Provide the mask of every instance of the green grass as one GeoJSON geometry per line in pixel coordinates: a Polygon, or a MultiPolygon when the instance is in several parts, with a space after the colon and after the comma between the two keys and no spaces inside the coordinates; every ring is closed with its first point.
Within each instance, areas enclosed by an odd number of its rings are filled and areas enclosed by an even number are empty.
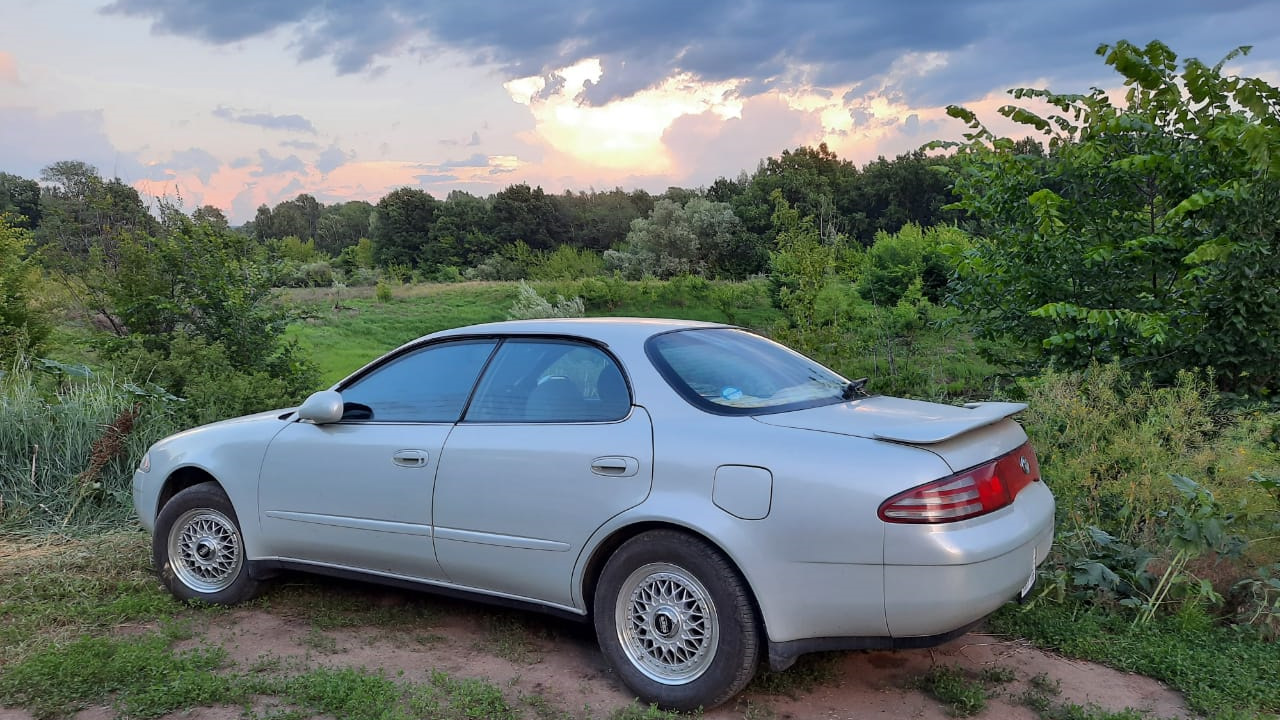
{"type": "Polygon", "coordinates": [[[842,652],[827,652],[803,655],[787,670],[777,673],[764,668],[744,691],[775,695],[781,695],[794,698],[820,687],[832,684],[839,679],[839,661],[847,655],[842,652]]]}
{"type": "Polygon", "coordinates": [[[958,717],[967,717],[982,711],[986,707],[987,690],[982,682],[960,668],[938,664],[922,675],[912,679],[909,685],[929,694],[947,707],[949,713],[958,717]]]}
{"type": "Polygon", "coordinates": [[[1213,716],[1241,712],[1245,714],[1280,714],[1280,648],[1241,629],[1205,623],[1188,623],[1176,617],[1161,617],[1146,625],[1133,625],[1129,618],[1070,603],[1056,604],[1042,602],[1025,609],[1006,608],[988,621],[994,631],[1020,636],[1072,657],[1089,660],[1159,679],[1184,694],[1191,709],[1213,716]]]}
{"type": "Polygon", "coordinates": [[[0,667],[50,644],[66,642],[89,632],[100,632],[125,624],[152,624],[171,619],[184,608],[159,583],[150,570],[150,544],[147,535],[135,531],[102,535],[90,540],[64,541],[56,545],[18,545],[16,555],[0,563],[0,667]]]}
{"type": "Polygon", "coordinates": [[[243,696],[233,679],[214,672],[225,665],[225,652],[217,647],[175,652],[170,647],[172,638],[162,633],[130,638],[89,637],[39,650],[4,670],[0,678],[0,697],[6,698],[5,703],[24,706],[38,718],[65,717],[80,709],[112,698],[123,716],[141,718],[156,717],[178,709],[236,702],[243,696]]]}

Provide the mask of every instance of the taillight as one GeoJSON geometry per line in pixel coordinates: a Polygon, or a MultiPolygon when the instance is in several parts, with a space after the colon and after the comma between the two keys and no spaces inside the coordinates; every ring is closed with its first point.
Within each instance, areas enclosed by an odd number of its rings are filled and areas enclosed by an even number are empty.
{"type": "Polygon", "coordinates": [[[989,513],[1011,504],[1018,493],[1030,483],[1039,479],[1038,463],[1033,450],[1028,443],[1000,458],[945,478],[927,483],[889,498],[879,508],[879,517],[886,522],[899,523],[940,523],[953,522],[989,513]]]}

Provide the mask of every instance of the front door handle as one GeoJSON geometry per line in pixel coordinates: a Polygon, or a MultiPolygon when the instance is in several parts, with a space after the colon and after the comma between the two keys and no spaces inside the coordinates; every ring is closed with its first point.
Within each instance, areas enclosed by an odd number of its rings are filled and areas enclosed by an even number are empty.
{"type": "Polygon", "coordinates": [[[392,459],[394,464],[404,467],[421,467],[426,465],[429,457],[428,451],[423,450],[406,449],[397,451],[393,454],[392,459]]]}
{"type": "Polygon", "coordinates": [[[607,456],[594,459],[591,464],[591,471],[595,474],[603,476],[620,477],[628,477],[633,476],[638,472],[639,464],[638,459],[628,456],[607,456]]]}

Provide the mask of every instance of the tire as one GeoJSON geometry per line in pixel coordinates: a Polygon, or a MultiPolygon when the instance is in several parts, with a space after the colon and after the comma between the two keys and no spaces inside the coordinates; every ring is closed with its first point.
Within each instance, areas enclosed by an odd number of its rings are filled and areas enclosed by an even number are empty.
{"type": "Polygon", "coordinates": [[[232,605],[251,599],[259,591],[259,583],[250,576],[242,535],[235,511],[227,495],[216,483],[206,482],[182,490],[163,506],[158,516],[152,540],[153,561],[162,581],[173,595],[183,600],[197,600],[213,604],[232,605]]]}
{"type": "Polygon", "coordinates": [[[598,580],[593,604],[595,630],[602,651],[625,684],[644,702],[679,711],[714,708],[733,697],[750,682],[758,668],[762,645],[756,611],[744,579],[718,549],[700,538],[670,529],[644,533],[624,542],[608,560],[598,580]]]}

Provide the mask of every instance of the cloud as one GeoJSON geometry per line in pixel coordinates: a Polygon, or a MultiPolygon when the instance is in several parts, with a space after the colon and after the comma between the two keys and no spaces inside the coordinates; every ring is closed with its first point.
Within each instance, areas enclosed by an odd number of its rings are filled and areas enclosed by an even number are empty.
{"type": "Polygon", "coordinates": [[[0,84],[4,84],[16,86],[22,85],[17,69],[17,65],[16,61],[11,53],[0,51],[0,84]]]}
{"type": "Polygon", "coordinates": [[[278,143],[280,146],[298,150],[302,150],[306,151],[313,150],[319,150],[322,146],[318,143],[312,141],[296,140],[285,140],[278,143]]]}
{"type": "Polygon", "coordinates": [[[344,151],[339,148],[334,144],[322,152],[317,158],[314,165],[321,173],[326,175],[355,158],[355,153],[344,151]]]}
{"type": "Polygon", "coordinates": [[[477,153],[465,159],[459,160],[446,161],[438,164],[438,167],[443,169],[460,168],[489,167],[489,157],[477,153]]]}
{"type": "Polygon", "coordinates": [[[96,166],[105,177],[118,176],[126,180],[133,180],[146,174],[135,153],[117,149],[106,134],[103,112],[96,110],[44,113],[33,108],[0,106],[0,157],[4,171],[35,179],[43,168],[59,160],[80,160],[96,166]]]}
{"type": "Polygon", "coordinates": [[[542,2],[423,3],[416,0],[365,0],[361,2],[329,2],[325,0],[185,0],[115,0],[105,12],[149,19],[154,30],[225,45],[276,31],[287,35],[301,60],[328,57],[339,73],[368,72],[382,59],[423,46],[450,48],[479,64],[499,66],[508,78],[543,75],[588,59],[599,59],[604,74],[581,89],[582,100],[595,105],[632,96],[684,72],[706,82],[742,81],[750,96],[799,84],[826,87],[846,86],[864,78],[885,76],[899,59],[911,53],[936,53],[949,58],[946,76],[903,80],[909,93],[968,93],[975,82],[991,86],[1023,79],[1104,74],[1090,53],[1096,44],[1128,36],[1137,43],[1157,36],[1183,52],[1218,54],[1243,41],[1260,44],[1280,38],[1272,3],[1262,0],[1207,3],[1194,0],[1138,0],[1119,4],[1106,0],[1084,0],[1067,4],[1026,3],[1013,0],[921,0],[909,3],[850,4],[845,0],[812,0],[784,5],[733,0],[618,2],[611,0],[546,0],[542,2]]]}
{"type": "Polygon", "coordinates": [[[278,115],[233,110],[224,106],[220,106],[211,112],[213,116],[230,121],[269,129],[316,134],[316,129],[310,120],[298,114],[278,115]]]}
{"type": "Polygon", "coordinates": [[[203,149],[193,147],[186,150],[173,152],[167,161],[152,163],[147,166],[148,172],[145,177],[151,180],[164,180],[176,177],[184,173],[192,175],[200,179],[202,183],[208,183],[211,177],[222,167],[223,163],[211,154],[203,149]]]}
{"type": "Polygon", "coordinates": [[[295,154],[282,158],[278,158],[261,148],[258,153],[259,157],[259,168],[249,173],[255,177],[262,177],[287,173],[306,173],[306,166],[295,154]]]}

